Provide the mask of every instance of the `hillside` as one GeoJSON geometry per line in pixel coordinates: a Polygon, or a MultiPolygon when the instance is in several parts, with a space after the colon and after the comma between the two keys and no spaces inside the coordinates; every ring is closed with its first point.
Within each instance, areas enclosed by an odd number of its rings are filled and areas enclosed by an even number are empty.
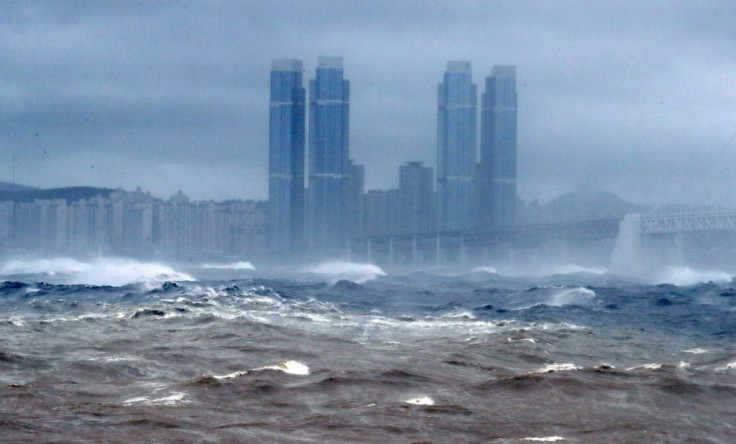
{"type": "Polygon", "coordinates": [[[616,219],[622,217],[627,213],[645,212],[649,211],[649,207],[635,204],[622,199],[615,194],[607,191],[588,190],[568,193],[543,204],[534,202],[520,205],[519,212],[519,222],[523,224],[550,223],[590,220],[616,219]]]}
{"type": "Polygon", "coordinates": [[[38,190],[38,188],[15,184],[7,182],[0,181],[0,193],[9,192],[25,192],[38,190]]]}
{"type": "Polygon", "coordinates": [[[72,202],[83,199],[89,199],[99,195],[103,197],[107,197],[115,190],[106,188],[102,188],[79,186],[81,187],[69,187],[49,189],[38,189],[27,187],[27,190],[5,191],[0,187],[0,201],[30,202],[36,199],[50,200],[53,199],[65,199],[69,202],[72,202]]]}

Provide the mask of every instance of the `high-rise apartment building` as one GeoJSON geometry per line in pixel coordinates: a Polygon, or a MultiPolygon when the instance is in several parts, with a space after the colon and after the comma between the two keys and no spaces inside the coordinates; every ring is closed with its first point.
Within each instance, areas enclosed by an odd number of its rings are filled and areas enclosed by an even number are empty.
{"type": "Polygon", "coordinates": [[[442,230],[461,230],[471,228],[474,224],[475,193],[474,186],[476,158],[477,88],[472,82],[470,61],[448,61],[444,81],[438,85],[437,183],[438,207],[438,228],[442,230]]]}
{"type": "Polygon", "coordinates": [[[424,167],[421,162],[413,161],[399,167],[400,219],[400,233],[426,233],[434,230],[434,222],[432,218],[433,178],[433,168],[424,167]]]}
{"type": "Polygon", "coordinates": [[[400,193],[398,189],[392,189],[390,190],[368,190],[365,195],[365,218],[366,234],[370,236],[377,235],[390,235],[397,234],[401,231],[400,222],[400,193]]]}
{"type": "Polygon", "coordinates": [[[349,159],[348,172],[348,181],[346,199],[346,215],[345,220],[346,226],[345,231],[348,237],[353,238],[363,236],[365,223],[364,214],[364,192],[365,174],[364,165],[355,164],[352,159],[349,159]]]}
{"type": "Polygon", "coordinates": [[[308,243],[311,251],[321,255],[341,254],[345,251],[346,241],[345,224],[346,210],[345,206],[348,181],[349,135],[349,81],[344,79],[342,57],[319,57],[316,78],[310,81],[309,116],[309,196],[308,243]]]}
{"type": "Polygon", "coordinates": [[[485,91],[482,95],[480,164],[478,169],[479,203],[479,220],[481,228],[497,228],[514,226],[516,222],[516,159],[517,137],[517,102],[515,66],[498,65],[493,67],[492,75],[486,78],[485,91]]]}
{"type": "Polygon", "coordinates": [[[269,219],[268,242],[270,252],[282,254],[299,250],[302,246],[304,233],[304,204],[305,138],[305,91],[302,78],[302,62],[298,60],[283,59],[272,61],[272,68],[270,78],[269,151],[269,219]]]}

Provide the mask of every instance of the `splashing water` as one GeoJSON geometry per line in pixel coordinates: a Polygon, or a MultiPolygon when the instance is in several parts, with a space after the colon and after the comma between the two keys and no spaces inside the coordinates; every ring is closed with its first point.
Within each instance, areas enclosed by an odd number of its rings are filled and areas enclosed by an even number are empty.
{"type": "Polygon", "coordinates": [[[18,260],[12,260],[5,263],[0,267],[0,275],[6,276],[21,274],[44,274],[48,276],[57,277],[65,284],[102,285],[121,286],[134,283],[160,283],[166,281],[192,281],[196,279],[185,273],[179,272],[166,265],[153,262],[140,262],[132,259],[122,258],[100,258],[88,263],[69,258],[53,258],[26,261],[18,260]]]}
{"type": "Polygon", "coordinates": [[[349,262],[334,261],[330,262],[325,262],[306,270],[306,272],[324,275],[328,276],[332,283],[336,282],[342,279],[346,279],[360,284],[376,278],[380,276],[385,276],[386,274],[381,268],[376,265],[368,263],[357,263],[349,262]]]}
{"type": "Polygon", "coordinates": [[[720,271],[701,271],[692,269],[689,267],[671,267],[656,278],[653,283],[658,284],[672,284],[678,286],[688,286],[706,282],[727,283],[731,281],[731,276],[727,273],[720,271]]]}

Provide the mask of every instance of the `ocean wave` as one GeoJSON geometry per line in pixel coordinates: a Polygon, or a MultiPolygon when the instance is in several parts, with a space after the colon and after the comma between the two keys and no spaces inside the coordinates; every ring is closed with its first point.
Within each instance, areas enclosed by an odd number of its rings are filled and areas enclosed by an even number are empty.
{"type": "Polygon", "coordinates": [[[349,280],[356,283],[361,284],[381,276],[387,275],[379,266],[373,264],[335,261],[324,262],[313,267],[307,268],[305,271],[309,273],[324,275],[330,278],[330,283],[334,284],[341,280],[349,280]]]}
{"type": "Polygon", "coordinates": [[[595,299],[596,293],[592,290],[582,287],[577,287],[573,288],[568,288],[560,290],[551,297],[545,304],[550,306],[561,307],[567,305],[581,305],[586,304],[595,299]]]}
{"type": "Polygon", "coordinates": [[[100,258],[90,262],[83,262],[70,258],[59,257],[59,258],[27,260],[11,260],[4,263],[0,268],[0,275],[6,276],[39,274],[57,278],[61,283],[70,284],[121,286],[137,283],[157,284],[167,281],[195,281],[193,277],[185,273],[179,272],[164,264],[153,262],[141,262],[133,259],[121,258],[100,258]]]}
{"type": "Polygon", "coordinates": [[[265,366],[247,370],[237,371],[229,374],[217,376],[218,375],[212,376],[218,380],[234,379],[254,372],[269,370],[280,371],[291,375],[306,376],[310,374],[310,370],[308,366],[301,362],[293,360],[286,360],[273,365],[265,366]]]}

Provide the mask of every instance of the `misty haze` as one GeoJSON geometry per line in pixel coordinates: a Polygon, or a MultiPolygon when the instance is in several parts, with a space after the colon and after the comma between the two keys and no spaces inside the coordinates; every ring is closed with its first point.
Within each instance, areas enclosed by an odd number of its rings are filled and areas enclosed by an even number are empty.
{"type": "Polygon", "coordinates": [[[0,437],[4,441],[87,441],[266,442],[732,442],[736,396],[736,176],[736,40],[733,2],[453,2],[387,1],[55,2],[8,1],[0,22],[0,288],[0,437]]]}

